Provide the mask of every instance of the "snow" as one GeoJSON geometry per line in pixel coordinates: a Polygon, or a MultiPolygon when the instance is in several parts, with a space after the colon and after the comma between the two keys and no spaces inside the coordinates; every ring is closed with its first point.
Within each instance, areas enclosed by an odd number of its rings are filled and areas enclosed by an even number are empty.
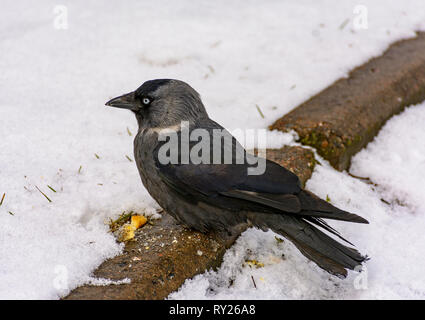
{"type": "Polygon", "coordinates": [[[403,115],[393,117],[390,123],[382,128],[379,136],[376,137],[374,143],[368,145],[367,149],[362,151],[355,156],[353,164],[350,171],[357,176],[368,177],[374,182],[378,183],[380,191],[386,201],[393,203],[407,205],[411,211],[421,212],[425,212],[425,206],[424,199],[425,191],[423,185],[425,174],[425,151],[424,134],[425,114],[423,105],[411,106],[403,115]]]}
{"type": "MultiPolygon", "coordinates": [[[[421,0],[392,3],[385,1],[362,1],[368,10],[368,29],[358,29],[354,24],[357,1],[261,1],[209,1],[128,1],[119,3],[106,1],[61,1],[61,8],[56,1],[3,0],[0,15],[0,173],[0,196],[6,194],[0,209],[0,298],[57,299],[83,283],[93,283],[92,272],[102,261],[120,253],[122,248],[108,231],[104,221],[131,210],[153,216],[158,206],[142,186],[132,158],[132,140],[137,129],[134,117],[128,112],[105,107],[104,103],[111,98],[134,89],[146,80],[165,77],[186,80],[201,94],[211,117],[227,128],[265,128],[280,116],[347,73],[350,69],[383,52],[392,41],[414,36],[416,30],[425,30],[425,10],[421,0]],[[67,11],[67,29],[58,29],[58,16],[64,6],[67,11]],[[50,203],[36,187],[48,196],[50,203]],[[264,119],[257,110],[256,105],[261,109],[264,119]]],[[[327,193],[335,204],[362,213],[373,222],[370,226],[341,226],[341,231],[374,258],[368,263],[369,287],[373,287],[372,274],[381,286],[366,291],[373,297],[401,297],[421,296],[424,286],[418,272],[421,264],[405,263],[421,250],[421,234],[415,234],[415,244],[408,248],[403,247],[399,230],[411,234],[420,227],[420,189],[415,187],[423,177],[423,168],[416,161],[424,152],[394,149],[395,154],[375,170],[372,164],[382,153],[378,146],[356,156],[352,169],[359,175],[367,175],[380,186],[378,190],[343,173],[334,172],[326,163],[317,169],[307,187],[323,197],[327,193]],[[415,176],[412,180],[401,174],[389,175],[379,168],[397,165],[398,158],[415,176]],[[377,253],[384,249],[389,263],[385,268],[377,253]],[[385,228],[374,230],[374,223],[385,224],[385,228]],[[379,200],[380,196],[393,205],[389,206],[379,200]],[[400,269],[388,271],[393,266],[400,269]]],[[[339,297],[343,292],[351,298],[350,280],[341,281],[329,278],[303,257],[287,241],[275,248],[273,234],[249,230],[227,254],[225,263],[219,272],[201,276],[187,283],[175,297],[204,297],[206,286],[213,286],[217,296],[242,298],[339,297]],[[265,261],[265,267],[250,271],[256,280],[257,291],[251,290],[252,279],[238,269],[248,247],[259,260],[265,261]],[[230,273],[235,276],[234,285],[227,292],[222,284],[230,273]],[[285,252],[285,264],[272,257],[285,252]],[[188,291],[191,282],[197,288],[188,291]],[[280,272],[278,279],[271,275],[280,272]],[[270,275],[262,273],[270,268],[270,275]]],[[[272,146],[291,142],[290,135],[273,134],[272,146]]],[[[419,120],[413,116],[399,125],[411,129],[419,120]]],[[[412,146],[424,136],[419,131],[407,141],[412,146]]]]}

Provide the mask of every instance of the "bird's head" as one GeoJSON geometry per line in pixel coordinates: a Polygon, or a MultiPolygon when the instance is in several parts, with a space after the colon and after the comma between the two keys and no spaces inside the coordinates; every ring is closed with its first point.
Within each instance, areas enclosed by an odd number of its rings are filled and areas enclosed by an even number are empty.
{"type": "Polygon", "coordinates": [[[178,125],[183,121],[195,122],[199,119],[208,116],[199,95],[193,88],[186,83],[182,81],[170,79],[149,80],[142,84],[137,90],[112,99],[106,103],[107,106],[128,109],[134,112],[141,128],[164,128],[178,125]]]}

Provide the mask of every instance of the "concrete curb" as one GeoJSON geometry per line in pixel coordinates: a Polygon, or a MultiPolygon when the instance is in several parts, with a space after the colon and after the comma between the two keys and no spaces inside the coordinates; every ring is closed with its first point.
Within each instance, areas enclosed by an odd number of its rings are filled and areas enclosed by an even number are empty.
{"type": "MultiPolygon", "coordinates": [[[[234,235],[220,234],[204,234],[187,229],[180,225],[169,215],[164,213],[162,219],[155,221],[155,225],[147,225],[137,231],[135,240],[127,243],[122,254],[106,261],[94,272],[94,276],[114,280],[131,279],[131,283],[118,285],[98,286],[84,285],[73,290],[65,299],[164,299],[172,292],[178,289],[186,280],[209,269],[219,267],[226,249],[232,245],[240,233],[234,235]]],[[[314,168],[314,154],[309,150],[298,147],[291,147],[285,146],[284,148],[267,150],[267,158],[277,162],[297,174],[303,184],[310,178],[314,168]]]]}
{"type": "Polygon", "coordinates": [[[372,59],[365,64],[353,70],[348,77],[337,81],[275,122],[270,128],[285,131],[294,130],[298,133],[301,143],[314,147],[320,155],[329,161],[334,168],[341,171],[349,168],[351,157],[371,141],[386,121],[392,116],[402,111],[405,107],[425,100],[425,33],[418,33],[416,38],[399,41],[390,46],[382,56],[372,59]]]}

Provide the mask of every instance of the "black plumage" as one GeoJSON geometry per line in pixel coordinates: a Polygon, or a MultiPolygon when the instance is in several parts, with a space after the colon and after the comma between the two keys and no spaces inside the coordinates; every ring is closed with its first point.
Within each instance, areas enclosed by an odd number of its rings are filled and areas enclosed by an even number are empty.
{"type": "MultiPolygon", "coordinates": [[[[258,157],[246,152],[238,142],[218,124],[209,118],[197,92],[184,82],[166,79],[147,82],[134,92],[111,100],[107,105],[125,107],[135,112],[139,125],[139,132],[134,141],[136,162],[143,183],[152,196],[166,211],[187,225],[200,231],[219,230],[231,231],[233,227],[244,223],[248,223],[263,230],[271,229],[292,241],[303,254],[325,270],[335,275],[346,276],[346,269],[353,269],[367,259],[353,248],[342,244],[318,228],[321,228],[347,242],[340,234],[326,223],[323,218],[361,223],[369,223],[364,219],[357,215],[339,209],[308,191],[302,189],[298,177],[287,169],[269,160],[265,160],[265,171],[261,175],[248,175],[248,169],[258,163],[258,157]],[[190,141],[188,149],[178,148],[178,163],[163,163],[159,158],[160,150],[168,141],[160,141],[161,130],[175,130],[180,142],[182,133],[181,121],[187,121],[189,133],[197,129],[203,129],[210,138],[208,163],[194,163],[188,155],[199,141],[190,141]],[[231,137],[229,140],[223,139],[222,151],[231,149],[232,153],[232,163],[225,163],[222,158],[220,163],[214,163],[213,156],[214,150],[212,141],[217,128],[231,137]],[[149,104],[143,104],[144,97],[149,97],[149,104]],[[133,102],[128,106],[129,99],[133,102]],[[183,159],[190,159],[186,163],[183,159]]],[[[203,148],[198,153],[206,152],[203,148]]]]}

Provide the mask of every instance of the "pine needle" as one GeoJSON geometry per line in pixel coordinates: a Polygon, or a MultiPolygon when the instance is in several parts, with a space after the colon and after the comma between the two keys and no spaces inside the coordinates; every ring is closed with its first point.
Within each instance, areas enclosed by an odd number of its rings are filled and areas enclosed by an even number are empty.
{"type": "Polygon", "coordinates": [[[349,23],[350,19],[348,18],[345,20],[344,21],[339,27],[340,30],[343,30],[348,23],[349,23]]]}
{"type": "Polygon", "coordinates": [[[133,162],[133,160],[127,155],[124,156],[131,162],[133,162]]]}
{"type": "Polygon", "coordinates": [[[5,197],[5,193],[4,193],[0,201],[0,207],[2,205],[5,197]]]}
{"type": "Polygon", "coordinates": [[[265,117],[260,108],[256,103],[256,107],[261,117],[264,119],[265,117]]]}
{"type": "Polygon", "coordinates": [[[132,133],[128,127],[127,128],[127,132],[129,136],[132,136],[132,133]]]}
{"type": "Polygon", "coordinates": [[[10,211],[8,211],[9,214],[13,216],[14,216],[14,213],[10,211]]]}
{"type": "Polygon", "coordinates": [[[78,172],[80,175],[82,168],[82,166],[80,165],[78,172]]]}
{"type": "Polygon", "coordinates": [[[35,186],[38,191],[50,202],[52,202],[52,200],[43,192],[36,186],[35,186]]]}
{"type": "Polygon", "coordinates": [[[50,186],[48,184],[47,187],[51,190],[56,193],[57,191],[50,186]]]}
{"type": "Polygon", "coordinates": [[[95,153],[96,154],[94,154],[97,159],[100,159],[100,156],[95,153]]]}
{"type": "Polygon", "coordinates": [[[251,274],[251,278],[254,285],[255,289],[257,289],[257,287],[253,276],[251,274]]]}
{"type": "Polygon", "coordinates": [[[206,66],[208,67],[211,73],[215,73],[215,69],[210,65],[206,66]]]}

